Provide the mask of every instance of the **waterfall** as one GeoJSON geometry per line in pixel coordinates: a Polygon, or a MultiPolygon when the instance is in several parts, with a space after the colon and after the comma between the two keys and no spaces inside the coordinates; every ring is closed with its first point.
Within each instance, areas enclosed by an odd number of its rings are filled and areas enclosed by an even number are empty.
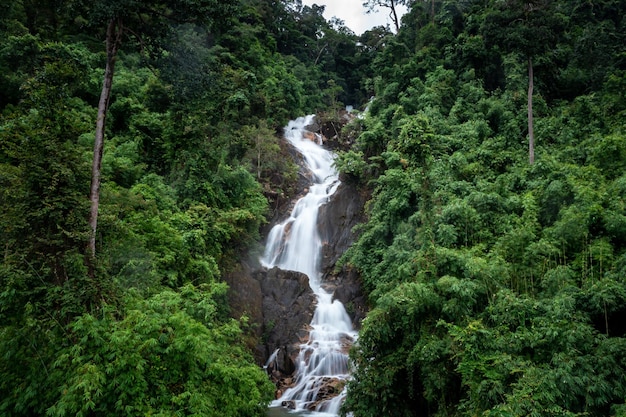
{"type": "Polygon", "coordinates": [[[287,403],[294,410],[314,410],[318,416],[337,416],[345,391],[344,386],[349,374],[348,350],[357,335],[342,303],[332,299],[332,295],[322,287],[320,266],[322,243],[317,227],[318,208],[328,201],[339,185],[338,175],[333,165],[334,154],[322,147],[320,138],[306,131],[305,127],[311,124],[314,116],[310,115],[290,122],[285,129],[285,137],[300,152],[312,174],[312,183],[307,194],[296,202],[289,218],[273,227],[269,234],[261,264],[268,268],[274,267],[301,272],[308,276],[310,285],[317,298],[317,304],[310,327],[308,340],[300,345],[300,351],[297,361],[294,382],[272,406],[277,407],[287,403]]]}

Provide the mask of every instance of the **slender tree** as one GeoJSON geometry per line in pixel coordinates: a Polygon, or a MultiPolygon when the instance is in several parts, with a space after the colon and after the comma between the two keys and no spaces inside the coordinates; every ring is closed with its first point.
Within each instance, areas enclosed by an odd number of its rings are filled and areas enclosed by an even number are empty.
{"type": "Polygon", "coordinates": [[[367,13],[371,13],[377,11],[378,6],[379,7],[389,8],[389,15],[395,27],[396,33],[399,31],[400,23],[397,11],[397,7],[400,5],[407,5],[411,2],[408,0],[368,0],[363,3],[363,7],[367,8],[367,13]]]}
{"type": "Polygon", "coordinates": [[[158,50],[161,40],[175,22],[206,24],[210,29],[228,21],[227,17],[233,8],[234,1],[202,0],[187,1],[183,0],[167,1],[152,0],[147,2],[138,2],[131,0],[120,1],[113,4],[105,0],[92,3],[85,1],[72,5],[86,15],[90,25],[97,27],[106,23],[106,63],[97,116],[90,196],[91,208],[89,222],[91,230],[88,245],[88,254],[93,262],[96,255],[96,242],[101,176],[101,168],[104,145],[107,110],[109,104],[117,54],[123,43],[124,36],[129,35],[135,38],[142,47],[150,44],[158,50]]]}
{"type": "Polygon", "coordinates": [[[526,57],[528,73],[528,127],[529,149],[529,163],[534,164],[534,155],[535,141],[533,121],[533,109],[534,75],[533,58],[544,55],[557,43],[563,27],[562,15],[557,12],[558,3],[553,0],[508,0],[501,3],[497,2],[496,6],[488,16],[482,30],[483,35],[487,41],[488,45],[496,46],[504,52],[514,52],[526,57]],[[508,30],[501,30],[504,26],[508,30]]]}
{"type": "Polygon", "coordinates": [[[98,106],[94,147],[94,156],[92,164],[92,175],[90,191],[90,201],[91,205],[89,223],[91,230],[88,246],[91,258],[96,256],[96,236],[101,178],[101,170],[104,142],[105,124],[113,78],[116,57],[118,49],[121,44],[123,31],[123,24],[121,18],[115,17],[109,21],[106,33],[106,63],[103,83],[98,106]]]}
{"type": "Polygon", "coordinates": [[[533,77],[534,79],[533,70],[532,57],[528,57],[528,103],[527,107],[528,113],[528,125],[529,147],[529,163],[532,165],[534,162],[534,137],[533,114],[533,98],[532,100],[534,85],[533,77]]]}

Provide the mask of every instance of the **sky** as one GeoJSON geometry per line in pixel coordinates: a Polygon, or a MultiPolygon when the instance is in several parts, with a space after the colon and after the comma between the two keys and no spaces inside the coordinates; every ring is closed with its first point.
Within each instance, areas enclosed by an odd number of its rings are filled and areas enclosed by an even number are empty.
{"type": "MultiPolygon", "coordinates": [[[[311,6],[312,4],[325,5],[324,17],[329,20],[333,17],[337,17],[345,22],[346,26],[356,33],[356,35],[360,35],[373,27],[382,25],[384,26],[388,24],[391,30],[395,31],[392,20],[389,17],[389,8],[382,8],[377,12],[366,14],[366,8],[362,6],[363,0],[303,0],[301,4],[311,6]]],[[[406,12],[405,6],[397,6],[398,19],[406,12]]]]}

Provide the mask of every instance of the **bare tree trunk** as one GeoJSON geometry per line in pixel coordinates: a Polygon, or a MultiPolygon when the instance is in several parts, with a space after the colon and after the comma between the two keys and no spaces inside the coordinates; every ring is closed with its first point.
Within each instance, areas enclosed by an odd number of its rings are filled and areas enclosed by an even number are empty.
{"type": "Polygon", "coordinates": [[[396,33],[400,32],[399,31],[399,22],[395,7],[395,2],[396,1],[392,0],[390,2],[390,7],[391,11],[390,12],[390,16],[394,24],[396,29],[396,33]]]}
{"type": "Polygon", "coordinates": [[[435,22],[435,0],[431,0],[431,22],[434,26],[435,22]]]}
{"type": "Polygon", "coordinates": [[[261,180],[260,179],[261,177],[261,156],[262,158],[261,151],[261,141],[262,139],[260,134],[257,134],[256,138],[257,150],[257,179],[261,180]]]}
{"type": "Polygon", "coordinates": [[[101,180],[101,168],[103,152],[105,128],[105,124],[113,78],[116,55],[121,42],[122,30],[122,22],[117,18],[112,18],[109,23],[106,34],[106,45],[107,57],[104,78],[98,108],[94,147],[94,156],[92,166],[92,176],[90,194],[91,209],[90,212],[89,224],[91,229],[88,245],[89,255],[94,259],[96,254],[96,238],[97,222],[99,206],[99,195],[101,180]]]}
{"type": "Polygon", "coordinates": [[[529,163],[532,165],[534,162],[534,136],[533,119],[532,98],[534,85],[533,78],[533,71],[532,58],[529,57],[528,62],[528,75],[529,79],[528,83],[528,124],[529,146],[529,163]]]}

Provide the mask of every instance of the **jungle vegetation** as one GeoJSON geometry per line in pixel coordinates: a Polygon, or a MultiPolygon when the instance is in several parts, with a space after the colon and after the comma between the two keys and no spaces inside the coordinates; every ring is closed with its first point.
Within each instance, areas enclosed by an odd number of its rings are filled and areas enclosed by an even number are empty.
{"type": "Polygon", "coordinates": [[[399,30],[372,63],[375,95],[365,116],[349,128],[360,133],[355,147],[341,154],[338,164],[346,178],[373,192],[367,208],[368,221],[359,227],[360,237],[344,257],[343,263],[358,270],[372,306],[351,354],[356,368],[342,412],[361,416],[626,416],[626,192],[626,5],[623,1],[551,0],[468,0],[464,1],[414,1],[399,30]]]}
{"type": "MultiPolygon", "coordinates": [[[[17,0],[0,4],[0,416],[49,415],[262,416],[275,388],[253,360],[244,337],[252,323],[229,312],[223,274],[254,246],[278,199],[293,196],[297,169],[284,150],[279,134],[288,119],[315,112],[334,119],[343,102],[366,110],[342,131],[357,141],[336,160],[343,177],[371,195],[357,240],[342,260],[344,266],[358,270],[371,307],[352,352],[355,368],[342,412],[359,416],[626,416],[626,6],[622,0],[396,0],[410,8],[394,29],[378,27],[357,36],[336,19],[325,21],[320,6],[303,6],[299,0],[17,0]],[[99,173],[94,172],[94,149],[97,136],[103,140],[99,173]],[[91,222],[96,195],[97,227],[91,222]]],[[[365,2],[370,8],[386,8],[395,2],[365,2]]]]}
{"type": "Polygon", "coordinates": [[[82,416],[141,415],[164,416],[263,416],[275,390],[266,374],[254,361],[244,336],[251,326],[246,317],[231,317],[222,276],[260,238],[259,229],[267,220],[276,199],[292,196],[297,168],[283,148],[279,133],[290,118],[327,109],[339,101],[362,101],[364,96],[353,61],[370,59],[355,46],[357,37],[338,21],[328,22],[321,16],[324,9],[290,1],[142,0],[16,0],[0,4],[0,409],[1,416],[82,416]]]}

